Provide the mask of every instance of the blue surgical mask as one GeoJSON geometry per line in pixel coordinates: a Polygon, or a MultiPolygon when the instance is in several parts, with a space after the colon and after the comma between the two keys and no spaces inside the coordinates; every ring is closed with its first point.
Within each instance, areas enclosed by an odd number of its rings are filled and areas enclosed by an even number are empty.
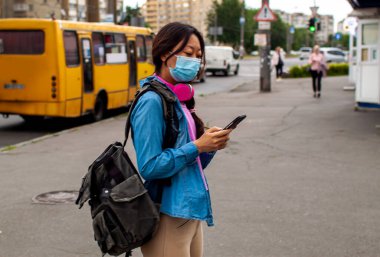
{"type": "Polygon", "coordinates": [[[189,82],[193,80],[196,76],[198,73],[200,68],[201,60],[197,58],[193,58],[184,56],[176,55],[177,59],[175,68],[173,68],[169,67],[169,69],[170,73],[174,80],[178,82],[189,82]]]}

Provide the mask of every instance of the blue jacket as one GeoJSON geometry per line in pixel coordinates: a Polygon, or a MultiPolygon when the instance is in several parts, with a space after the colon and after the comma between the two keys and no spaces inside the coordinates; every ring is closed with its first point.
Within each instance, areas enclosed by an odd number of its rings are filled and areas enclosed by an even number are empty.
{"type": "MultiPolygon", "coordinates": [[[[186,117],[177,98],[175,108],[179,121],[179,134],[174,148],[163,149],[162,147],[165,130],[165,122],[163,114],[162,102],[160,96],[154,92],[150,91],[142,95],[131,114],[131,120],[133,135],[133,141],[136,152],[138,167],[143,179],[147,181],[165,178],[171,178],[171,185],[164,187],[160,212],[170,216],[179,218],[205,220],[209,226],[213,226],[213,221],[210,196],[209,192],[205,187],[196,158],[200,156],[202,167],[205,168],[211,160],[215,153],[203,153],[199,155],[197,147],[190,139],[186,117]]],[[[154,79],[160,81],[152,75],[144,80],[140,81],[141,86],[154,79]]]]}

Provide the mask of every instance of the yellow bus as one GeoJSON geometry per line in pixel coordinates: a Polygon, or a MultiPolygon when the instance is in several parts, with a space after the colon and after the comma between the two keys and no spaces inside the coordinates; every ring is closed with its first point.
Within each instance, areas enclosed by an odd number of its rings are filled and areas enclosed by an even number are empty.
{"type": "Polygon", "coordinates": [[[39,117],[77,117],[87,114],[92,114],[95,120],[103,119],[106,110],[127,106],[134,97],[138,87],[138,80],[150,75],[154,72],[151,53],[153,39],[151,30],[145,28],[115,25],[108,23],[90,23],[55,20],[33,19],[1,19],[0,24],[0,113],[4,115],[15,114],[21,115],[25,120],[32,120],[39,117]]]}

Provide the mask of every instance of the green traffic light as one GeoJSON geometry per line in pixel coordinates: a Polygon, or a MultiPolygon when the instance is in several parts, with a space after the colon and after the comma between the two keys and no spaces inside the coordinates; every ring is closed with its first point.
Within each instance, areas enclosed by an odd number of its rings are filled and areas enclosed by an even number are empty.
{"type": "Polygon", "coordinates": [[[309,28],[310,32],[315,32],[316,28],[312,26],[310,27],[309,28]]]}

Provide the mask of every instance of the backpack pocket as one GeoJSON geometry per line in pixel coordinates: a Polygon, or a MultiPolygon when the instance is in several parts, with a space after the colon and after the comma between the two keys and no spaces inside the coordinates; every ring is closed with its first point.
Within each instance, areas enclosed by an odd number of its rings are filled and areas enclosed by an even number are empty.
{"type": "Polygon", "coordinates": [[[129,246],[121,229],[117,220],[114,216],[111,210],[106,209],[99,212],[94,218],[93,222],[94,236],[100,248],[103,253],[109,253],[120,254],[124,252],[121,248],[129,246]]]}
{"type": "Polygon", "coordinates": [[[138,197],[146,193],[147,191],[144,186],[137,174],[135,174],[130,177],[121,183],[112,188],[112,190],[110,194],[111,199],[115,202],[130,202],[137,198],[138,197]]]}

